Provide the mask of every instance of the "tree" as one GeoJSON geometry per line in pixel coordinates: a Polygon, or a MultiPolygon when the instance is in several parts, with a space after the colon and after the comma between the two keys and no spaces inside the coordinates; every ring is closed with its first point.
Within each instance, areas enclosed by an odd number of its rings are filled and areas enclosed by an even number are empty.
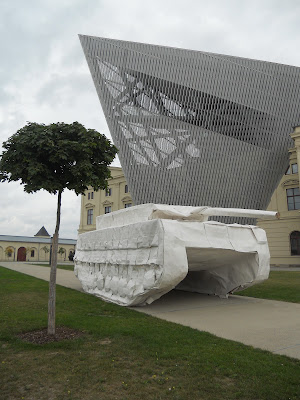
{"type": "Polygon", "coordinates": [[[9,259],[11,257],[14,251],[15,250],[11,247],[9,246],[5,249],[5,253],[9,259]]]}
{"type": "Polygon", "coordinates": [[[65,250],[63,247],[60,247],[58,251],[58,255],[59,253],[62,257],[63,253],[64,255],[66,251],[65,250]]]}
{"type": "Polygon", "coordinates": [[[77,121],[71,124],[55,123],[48,125],[28,122],[24,127],[20,129],[3,144],[4,149],[0,161],[0,182],[20,181],[24,186],[24,192],[31,193],[43,189],[52,194],[57,194],[57,209],[56,226],[52,241],[51,264],[48,307],[48,335],[55,335],[56,270],[57,262],[58,239],[61,211],[61,199],[64,189],[74,190],[77,195],[82,194],[91,186],[96,190],[107,188],[107,180],[110,176],[109,166],[117,153],[117,149],[106,137],[95,130],[86,128],[77,121]]]}
{"type": "Polygon", "coordinates": [[[31,253],[31,247],[27,247],[25,248],[26,256],[26,260],[29,261],[27,258],[27,256],[29,253],[30,251],[31,253]]]}
{"type": "Polygon", "coordinates": [[[49,252],[50,251],[48,247],[46,245],[42,247],[41,250],[43,250],[45,254],[45,259],[46,257],[46,256],[49,252]]]}

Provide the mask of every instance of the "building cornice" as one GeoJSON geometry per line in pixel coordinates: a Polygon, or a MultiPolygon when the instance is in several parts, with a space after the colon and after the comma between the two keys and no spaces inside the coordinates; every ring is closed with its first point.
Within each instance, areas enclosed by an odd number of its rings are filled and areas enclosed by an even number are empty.
{"type": "Polygon", "coordinates": [[[299,186],[299,179],[289,179],[285,180],[285,181],[281,183],[281,187],[284,187],[282,188],[289,186],[299,186]]]}
{"type": "Polygon", "coordinates": [[[109,205],[112,205],[114,203],[112,201],[106,200],[103,202],[102,203],[103,206],[109,205]]]}
{"type": "Polygon", "coordinates": [[[131,196],[127,195],[125,196],[122,198],[121,197],[121,201],[125,203],[126,202],[130,202],[128,201],[132,202],[132,200],[131,196]]]}
{"type": "Polygon", "coordinates": [[[95,204],[90,203],[86,203],[88,204],[85,204],[85,208],[95,208],[95,204]]]}

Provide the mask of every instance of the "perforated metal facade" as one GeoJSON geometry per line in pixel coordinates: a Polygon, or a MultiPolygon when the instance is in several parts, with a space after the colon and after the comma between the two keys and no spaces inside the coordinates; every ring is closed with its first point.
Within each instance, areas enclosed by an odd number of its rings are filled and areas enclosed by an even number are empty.
{"type": "Polygon", "coordinates": [[[119,157],[135,204],[152,202],[165,204],[196,205],[265,209],[275,188],[288,163],[287,149],[291,146],[290,131],[300,120],[300,68],[272,63],[229,56],[86,36],[79,36],[112,137],[119,150],[119,157]]]}

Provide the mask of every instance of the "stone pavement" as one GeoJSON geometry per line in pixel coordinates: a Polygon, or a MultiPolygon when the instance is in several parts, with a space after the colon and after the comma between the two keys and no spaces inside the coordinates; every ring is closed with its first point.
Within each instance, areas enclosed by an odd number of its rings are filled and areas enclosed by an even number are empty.
{"type": "Polygon", "coordinates": [[[223,338],[236,341],[275,353],[300,359],[300,304],[231,295],[228,299],[221,299],[215,296],[173,290],[150,305],[134,309],[156,317],[191,327],[198,330],[209,332],[223,338]]]}
{"type": "MultiPolygon", "coordinates": [[[[0,262],[0,266],[38,278],[49,282],[50,274],[50,268],[48,265],[46,266],[33,265],[29,263],[17,262],[0,262]]],[[[74,289],[79,291],[83,291],[81,284],[75,275],[73,271],[65,270],[61,269],[57,269],[57,284],[61,285],[68,288],[74,289]]]]}
{"type": "Polygon", "coordinates": [[[276,267],[278,266],[271,266],[270,270],[273,271],[285,271],[300,272],[300,265],[296,266],[297,265],[290,267],[290,266],[288,267],[282,266],[276,267]]]}
{"type": "MultiPolygon", "coordinates": [[[[144,307],[134,307],[136,311],[142,312],[156,317],[200,330],[209,332],[223,338],[237,341],[258,348],[270,351],[275,354],[281,354],[300,359],[300,304],[238,296],[231,296],[227,299],[221,299],[217,297],[194,293],[173,290],[152,304],[144,307]]],[[[48,281],[50,274],[50,268],[16,262],[0,262],[1,266],[48,281]]],[[[77,290],[82,290],[80,283],[72,271],[57,269],[57,283],[63,286],[77,290]]]]}

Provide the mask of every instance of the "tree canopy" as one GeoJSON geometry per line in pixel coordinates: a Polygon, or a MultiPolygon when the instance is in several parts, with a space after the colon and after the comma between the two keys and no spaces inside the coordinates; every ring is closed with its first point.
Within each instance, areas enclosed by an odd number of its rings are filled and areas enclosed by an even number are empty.
{"type": "Polygon", "coordinates": [[[54,194],[62,191],[66,188],[73,190],[78,194],[82,194],[90,185],[95,189],[105,189],[107,185],[107,180],[110,176],[109,166],[117,153],[117,149],[106,137],[95,130],[86,128],[76,121],[71,124],[59,123],[53,123],[49,125],[28,122],[24,127],[20,129],[3,144],[4,151],[1,156],[0,165],[0,181],[21,181],[24,186],[24,192],[31,193],[43,189],[54,194]]]}
{"type": "Polygon", "coordinates": [[[95,190],[107,188],[107,180],[110,176],[110,171],[108,167],[117,153],[117,149],[106,137],[95,130],[87,129],[77,122],[71,124],[57,123],[47,125],[28,122],[24,127],[20,129],[3,144],[4,149],[0,161],[0,181],[21,181],[24,186],[24,192],[31,193],[43,189],[53,194],[58,193],[56,226],[52,241],[48,307],[48,335],[55,335],[56,274],[58,241],[60,222],[62,192],[66,188],[73,190],[78,194],[82,194],[91,185],[95,190]]]}

